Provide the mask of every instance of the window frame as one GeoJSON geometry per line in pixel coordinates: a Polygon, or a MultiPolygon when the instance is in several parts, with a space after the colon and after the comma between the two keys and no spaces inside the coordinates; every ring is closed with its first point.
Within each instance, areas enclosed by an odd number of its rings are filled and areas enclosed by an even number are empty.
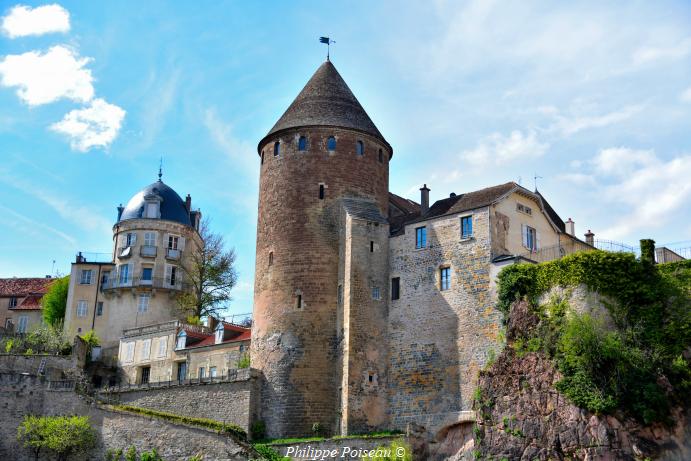
{"type": "Polygon", "coordinates": [[[97,301],[96,312],[96,316],[102,316],[103,314],[103,308],[104,304],[103,301],[99,301],[98,303],[97,301]]]}
{"type": "Polygon", "coordinates": [[[18,317],[17,328],[17,333],[26,333],[28,328],[28,323],[29,319],[28,315],[21,315],[18,317]]]}
{"type": "Polygon", "coordinates": [[[426,226],[415,227],[415,249],[422,249],[427,247],[427,231],[426,226]]]}
{"type": "Polygon", "coordinates": [[[178,333],[178,334],[176,338],[175,350],[181,350],[186,348],[186,339],[187,335],[185,331],[183,330],[178,333]]]}
{"type": "Polygon", "coordinates": [[[356,155],[359,156],[364,156],[365,152],[364,142],[360,140],[357,140],[356,143],[356,155]]]}
{"type": "Polygon", "coordinates": [[[149,306],[151,295],[147,293],[140,293],[138,296],[137,306],[137,310],[138,314],[143,314],[148,312],[149,310],[149,306]],[[146,302],[141,302],[146,298],[146,302]]]}
{"type": "Polygon", "coordinates": [[[276,157],[280,156],[280,141],[275,141],[274,144],[273,153],[274,157],[276,157]]]}
{"type": "Polygon", "coordinates": [[[330,152],[334,152],[336,149],[337,145],[337,141],[335,136],[329,136],[327,139],[327,150],[330,152]]]}
{"type": "Polygon", "coordinates": [[[440,280],[440,291],[446,291],[450,290],[451,286],[451,266],[443,266],[439,268],[440,280]]]}
{"type": "Polygon", "coordinates": [[[381,299],[381,291],[380,287],[376,286],[375,286],[373,287],[372,288],[372,299],[378,301],[382,300],[381,299]]]}
{"type": "Polygon", "coordinates": [[[93,270],[91,269],[81,269],[80,272],[80,280],[79,284],[82,285],[90,285],[92,284],[93,274],[93,270]]]}
{"type": "Polygon", "coordinates": [[[474,234],[473,225],[473,215],[472,214],[468,215],[460,216],[461,235],[461,239],[465,240],[473,238],[474,234]],[[466,234],[466,229],[463,222],[469,222],[470,226],[470,232],[466,234]]]}
{"type": "Polygon", "coordinates": [[[141,358],[143,360],[149,360],[151,356],[151,351],[152,339],[150,338],[142,341],[142,345],[141,358]]]}
{"type": "Polygon", "coordinates": [[[88,308],[87,301],[85,300],[78,300],[76,308],[76,317],[81,318],[86,317],[88,313],[88,308]]]}
{"type": "Polygon", "coordinates": [[[399,300],[400,298],[400,277],[392,277],[391,280],[391,299],[392,301],[399,300]]]}
{"type": "Polygon", "coordinates": [[[15,296],[13,296],[9,298],[8,303],[8,308],[13,308],[17,306],[18,304],[18,298],[15,296]]]}
{"type": "Polygon", "coordinates": [[[306,151],[308,146],[307,137],[303,135],[302,135],[298,137],[297,150],[301,152],[302,152],[306,151]]]}
{"type": "Polygon", "coordinates": [[[144,245],[147,246],[156,246],[157,238],[157,232],[145,232],[144,235],[144,245]]]}
{"type": "Polygon", "coordinates": [[[137,236],[136,232],[129,232],[125,234],[125,247],[132,247],[136,244],[137,236]]]}

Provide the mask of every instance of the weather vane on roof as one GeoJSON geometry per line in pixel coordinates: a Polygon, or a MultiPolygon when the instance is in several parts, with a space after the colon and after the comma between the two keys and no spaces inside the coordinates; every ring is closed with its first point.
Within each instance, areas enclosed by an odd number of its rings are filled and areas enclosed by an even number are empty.
{"type": "Polygon", "coordinates": [[[534,183],[535,191],[537,192],[538,189],[537,184],[537,180],[539,179],[543,179],[543,177],[536,174],[535,172],[534,177],[534,183]]]}
{"type": "Polygon", "coordinates": [[[162,175],[162,155],[160,159],[159,170],[158,175],[159,181],[161,181],[162,175]]]}
{"type": "Polygon", "coordinates": [[[323,36],[319,38],[321,44],[322,43],[327,44],[327,61],[331,60],[330,59],[330,44],[335,43],[337,43],[333,40],[332,40],[328,37],[323,37],[323,36]]]}

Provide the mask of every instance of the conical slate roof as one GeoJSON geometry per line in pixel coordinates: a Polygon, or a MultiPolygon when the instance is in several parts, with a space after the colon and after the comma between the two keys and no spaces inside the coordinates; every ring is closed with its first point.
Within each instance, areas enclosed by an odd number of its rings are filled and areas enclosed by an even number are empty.
{"type": "Polygon", "coordinates": [[[375,136],[384,142],[387,147],[391,148],[365,111],[334,66],[330,61],[326,61],[316,71],[299,94],[265,137],[259,144],[261,146],[266,138],[275,133],[286,129],[313,126],[328,126],[352,129],[375,136]]]}

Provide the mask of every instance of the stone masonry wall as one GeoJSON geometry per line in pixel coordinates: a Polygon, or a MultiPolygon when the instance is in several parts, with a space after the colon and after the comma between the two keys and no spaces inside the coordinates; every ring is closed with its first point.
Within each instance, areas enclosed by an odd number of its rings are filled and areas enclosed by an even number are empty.
{"type": "MultiPolygon", "coordinates": [[[[49,391],[46,379],[35,376],[12,373],[0,373],[0,460],[33,461],[33,454],[19,444],[16,438],[16,431],[24,416],[29,414],[53,416],[62,415],[77,415],[88,416],[91,424],[97,432],[97,445],[92,452],[71,459],[103,460],[107,450],[126,449],[130,446],[135,446],[139,452],[156,448],[166,461],[187,461],[192,455],[201,454],[206,460],[247,460],[252,458],[248,447],[226,436],[202,429],[169,423],[162,420],[105,409],[71,391],[49,391]]],[[[52,459],[42,453],[41,459],[52,459]]]]}
{"type": "Polygon", "coordinates": [[[125,390],[110,392],[103,395],[108,401],[181,415],[192,417],[206,418],[238,425],[249,433],[252,424],[257,416],[259,400],[259,382],[256,374],[249,369],[240,369],[236,380],[228,382],[175,385],[158,388],[138,388],[134,390],[125,390]]]}
{"type": "Polygon", "coordinates": [[[260,147],[263,160],[260,169],[254,308],[251,350],[251,362],[264,376],[262,417],[266,423],[268,435],[273,437],[310,434],[313,423],[320,423],[330,434],[339,431],[339,367],[338,344],[340,333],[337,327],[339,268],[339,243],[341,199],[347,196],[374,201],[382,216],[387,216],[388,200],[388,148],[379,139],[353,130],[325,127],[310,127],[278,132],[266,139],[260,147]],[[301,135],[307,136],[307,150],[298,152],[296,143],[301,135]],[[335,150],[329,152],[327,145],[328,136],[335,136],[337,143],[335,150]],[[355,150],[358,139],[364,143],[364,155],[357,155],[355,150]],[[274,142],[280,142],[280,155],[274,155],[274,142]],[[320,184],[324,186],[324,199],[319,198],[320,184]],[[378,161],[378,150],[383,149],[383,162],[378,161]]]}
{"type": "Polygon", "coordinates": [[[473,239],[461,239],[460,215],[456,215],[408,225],[404,234],[390,239],[390,277],[400,277],[400,300],[390,301],[388,330],[390,355],[389,370],[389,407],[392,429],[405,429],[408,423],[422,424],[432,433],[449,424],[473,419],[472,396],[477,383],[477,374],[498,346],[502,314],[494,308],[490,292],[490,254],[489,215],[487,207],[473,211],[473,239]],[[440,271],[442,267],[451,267],[450,290],[440,291],[440,271]],[[416,249],[416,227],[427,226],[427,248],[416,249]]]}
{"type": "Polygon", "coordinates": [[[388,428],[387,403],[386,395],[388,343],[386,338],[388,311],[388,252],[389,230],[386,224],[358,219],[347,214],[345,220],[342,245],[343,301],[339,311],[339,321],[342,325],[341,354],[342,379],[341,402],[341,434],[364,433],[388,428]],[[375,300],[375,288],[379,290],[379,297],[375,300]]]}

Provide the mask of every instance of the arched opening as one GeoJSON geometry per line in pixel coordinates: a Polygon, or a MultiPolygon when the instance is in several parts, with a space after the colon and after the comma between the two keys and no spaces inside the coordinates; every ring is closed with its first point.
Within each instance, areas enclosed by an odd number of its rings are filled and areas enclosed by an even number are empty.
{"type": "Polygon", "coordinates": [[[279,143],[278,141],[274,143],[274,156],[278,156],[280,153],[280,141],[279,143]]]}
{"type": "Polygon", "coordinates": [[[362,141],[358,140],[356,143],[356,154],[360,156],[364,155],[364,144],[362,141]]]}
{"type": "Polygon", "coordinates": [[[334,136],[330,136],[327,141],[327,149],[330,151],[334,151],[336,148],[336,139],[334,136]]]}
{"type": "Polygon", "coordinates": [[[307,148],[307,138],[304,136],[300,136],[298,142],[298,151],[305,151],[307,148]]]}

